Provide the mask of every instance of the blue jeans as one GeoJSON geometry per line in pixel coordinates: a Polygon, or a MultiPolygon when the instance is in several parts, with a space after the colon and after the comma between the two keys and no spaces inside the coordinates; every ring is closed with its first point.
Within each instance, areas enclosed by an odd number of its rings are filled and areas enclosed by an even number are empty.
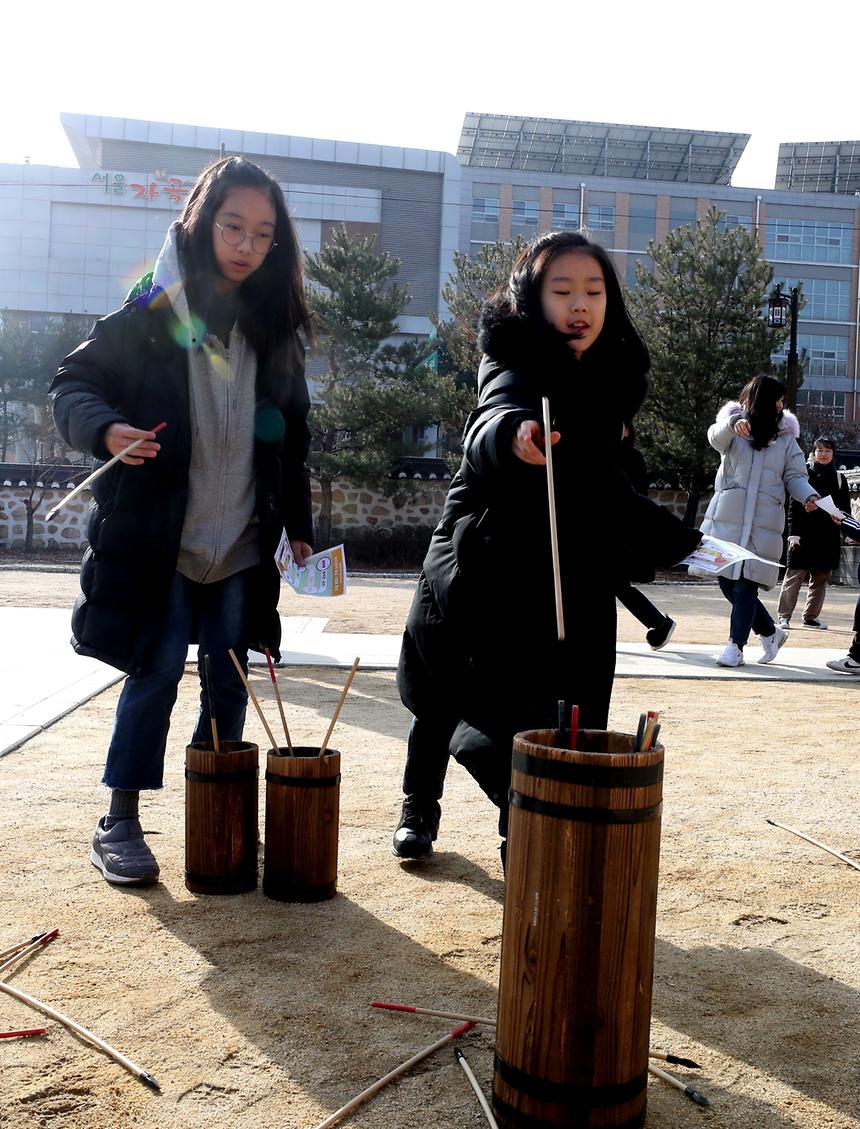
{"type": "Polygon", "coordinates": [[[768,637],[774,634],[775,628],[774,621],[758,597],[759,585],[743,576],[737,580],[727,579],[721,576],[717,580],[724,596],[732,605],[730,624],[730,638],[739,648],[743,648],[747,643],[751,629],[759,635],[768,637]]]}
{"type": "Polygon", "coordinates": [[[198,669],[201,681],[200,707],[192,741],[212,741],[208,697],[203,681],[203,656],[208,653],[212,700],[220,740],[241,740],[248,696],[227,652],[232,647],[243,669],[247,672],[247,650],[245,646],[245,616],[247,572],[240,572],[222,581],[209,584],[196,583],[177,573],[174,577],[164,629],[153,656],[148,675],[127,677],[120,696],[102,782],[110,787],[128,790],[153,789],[162,787],[165,751],[171,713],[185,665],[189,643],[196,628],[199,645],[198,669]]]}

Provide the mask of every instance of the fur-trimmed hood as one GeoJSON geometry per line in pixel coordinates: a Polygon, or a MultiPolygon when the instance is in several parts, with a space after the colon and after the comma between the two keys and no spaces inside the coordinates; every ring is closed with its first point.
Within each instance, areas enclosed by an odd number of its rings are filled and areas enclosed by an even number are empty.
{"type": "Polygon", "coordinates": [[[484,355],[479,374],[479,392],[483,381],[500,370],[512,369],[537,378],[542,384],[562,375],[567,378],[573,370],[581,379],[579,386],[584,397],[586,385],[590,395],[604,397],[608,392],[624,420],[631,422],[641,406],[648,388],[647,352],[634,353],[626,341],[605,341],[601,338],[577,360],[571,350],[567,338],[541,318],[523,317],[511,313],[490,301],[483,308],[478,325],[478,346],[484,355]]]}
{"type": "MultiPolygon", "coordinates": [[[[788,410],[783,410],[782,417],[779,424],[779,433],[787,432],[797,440],[800,435],[800,426],[797,417],[788,410]]],[[[741,403],[736,401],[728,401],[719,411],[716,418],[718,424],[726,422],[733,416],[743,415],[745,409],[741,403]]]]}
{"type": "Polygon", "coordinates": [[[536,357],[553,356],[556,362],[571,363],[573,359],[564,336],[543,320],[525,318],[502,311],[492,303],[487,303],[482,310],[478,324],[478,346],[480,351],[504,366],[528,369],[535,365],[536,357]]]}

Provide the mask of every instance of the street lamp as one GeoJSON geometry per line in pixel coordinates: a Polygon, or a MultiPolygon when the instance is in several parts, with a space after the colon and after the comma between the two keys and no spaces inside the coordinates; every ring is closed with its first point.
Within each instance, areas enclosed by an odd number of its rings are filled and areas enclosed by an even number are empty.
{"type": "Polygon", "coordinates": [[[768,305],[768,324],[774,328],[785,328],[786,324],[790,325],[789,349],[786,365],[787,406],[792,412],[796,410],[797,393],[801,378],[797,346],[798,310],[799,306],[799,288],[796,286],[792,288],[789,295],[782,294],[781,284],[777,284],[769,296],[768,305]]]}

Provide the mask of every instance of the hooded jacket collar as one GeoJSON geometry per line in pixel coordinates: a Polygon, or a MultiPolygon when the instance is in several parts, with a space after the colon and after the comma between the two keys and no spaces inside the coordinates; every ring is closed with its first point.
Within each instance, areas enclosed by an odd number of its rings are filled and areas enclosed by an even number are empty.
{"type": "MultiPolygon", "coordinates": [[[[778,434],[788,433],[797,440],[800,435],[800,427],[798,419],[791,411],[784,409],[779,425],[778,434]]],[[[716,418],[716,423],[725,423],[730,417],[743,414],[744,409],[741,403],[737,401],[729,401],[720,409],[716,418]]]]}

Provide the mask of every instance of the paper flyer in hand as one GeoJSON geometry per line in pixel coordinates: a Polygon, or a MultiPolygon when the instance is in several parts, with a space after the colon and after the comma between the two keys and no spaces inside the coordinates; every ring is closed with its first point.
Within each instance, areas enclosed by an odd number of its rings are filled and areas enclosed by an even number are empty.
{"type": "Polygon", "coordinates": [[[816,499],[815,504],[818,508],[839,519],[843,519],[845,515],[835,504],[831,495],[816,499]]]}
{"type": "Polygon", "coordinates": [[[753,559],[771,565],[778,565],[778,562],[768,560],[757,555],[750,550],[730,542],[704,535],[702,541],[690,555],[680,562],[710,573],[717,574],[744,560],[753,559]]]}
{"type": "Polygon", "coordinates": [[[275,563],[283,579],[299,596],[338,597],[344,595],[347,589],[347,574],[344,548],[342,544],[312,555],[306,559],[305,564],[300,567],[294,558],[286,532],[284,531],[275,554],[275,563]]]}
{"type": "Polygon", "coordinates": [[[853,540],[860,534],[860,523],[849,514],[839,509],[834,502],[831,495],[816,500],[816,506],[840,520],[843,534],[853,540]]]}

